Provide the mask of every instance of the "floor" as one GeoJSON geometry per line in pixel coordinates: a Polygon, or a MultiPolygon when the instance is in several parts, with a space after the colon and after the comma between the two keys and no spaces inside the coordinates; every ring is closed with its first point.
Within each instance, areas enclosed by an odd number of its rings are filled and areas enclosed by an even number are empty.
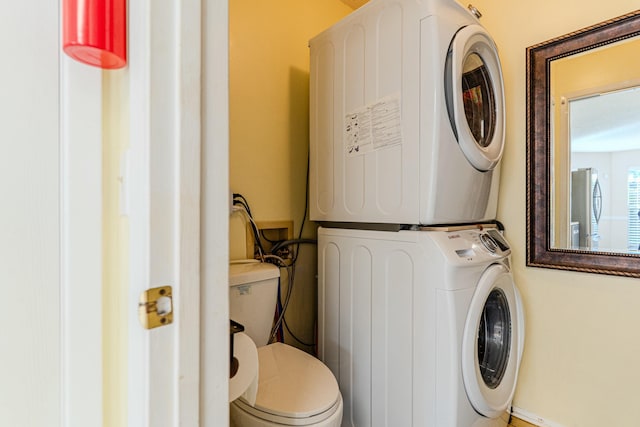
{"type": "Polygon", "coordinates": [[[514,417],[511,422],[510,427],[536,427],[534,425],[514,417]]]}

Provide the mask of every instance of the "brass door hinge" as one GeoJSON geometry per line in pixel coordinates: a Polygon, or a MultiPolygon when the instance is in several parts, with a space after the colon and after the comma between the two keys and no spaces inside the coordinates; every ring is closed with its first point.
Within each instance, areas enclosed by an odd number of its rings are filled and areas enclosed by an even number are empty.
{"type": "Polygon", "coordinates": [[[140,322],[145,329],[150,329],[171,324],[173,320],[172,286],[163,286],[156,288],[148,289],[141,294],[138,309],[139,318],[140,322]]]}

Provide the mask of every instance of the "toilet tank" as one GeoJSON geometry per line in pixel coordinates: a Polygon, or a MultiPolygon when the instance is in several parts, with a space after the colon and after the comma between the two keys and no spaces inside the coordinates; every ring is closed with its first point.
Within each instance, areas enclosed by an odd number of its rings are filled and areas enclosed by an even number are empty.
{"type": "Polygon", "coordinates": [[[280,274],[279,268],[269,263],[251,262],[249,263],[238,263],[230,264],[229,271],[229,302],[230,318],[244,326],[245,331],[258,347],[267,345],[274,318],[277,294],[277,288],[280,274]]]}

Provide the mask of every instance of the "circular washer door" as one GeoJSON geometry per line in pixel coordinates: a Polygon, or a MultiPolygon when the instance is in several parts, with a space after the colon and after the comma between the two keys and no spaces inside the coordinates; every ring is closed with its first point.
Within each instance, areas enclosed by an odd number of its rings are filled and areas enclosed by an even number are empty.
{"type": "Polygon", "coordinates": [[[450,121],[460,147],[468,161],[479,171],[488,171],[493,169],[501,159],[504,145],[505,125],[505,108],[502,72],[496,46],[490,36],[483,27],[474,24],[464,27],[456,33],[449,47],[445,70],[445,87],[447,106],[450,121]]]}
{"type": "Polygon", "coordinates": [[[520,304],[511,273],[501,264],[493,264],[482,274],[473,297],[466,320],[462,346],[462,369],[464,385],[469,399],[475,410],[486,417],[493,418],[500,416],[511,403],[515,389],[517,373],[519,368],[522,327],[520,323],[521,317],[517,311],[520,304]]]}

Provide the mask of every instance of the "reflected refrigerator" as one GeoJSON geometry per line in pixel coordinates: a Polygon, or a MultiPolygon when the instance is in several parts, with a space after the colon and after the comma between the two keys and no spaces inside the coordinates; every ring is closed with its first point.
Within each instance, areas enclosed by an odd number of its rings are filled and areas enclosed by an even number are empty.
{"type": "Polygon", "coordinates": [[[601,189],[598,180],[597,170],[594,168],[582,168],[571,172],[571,223],[578,223],[578,245],[573,238],[572,246],[576,249],[591,250],[597,250],[599,238],[598,229],[598,225],[602,211],[602,198],[601,189]]]}

